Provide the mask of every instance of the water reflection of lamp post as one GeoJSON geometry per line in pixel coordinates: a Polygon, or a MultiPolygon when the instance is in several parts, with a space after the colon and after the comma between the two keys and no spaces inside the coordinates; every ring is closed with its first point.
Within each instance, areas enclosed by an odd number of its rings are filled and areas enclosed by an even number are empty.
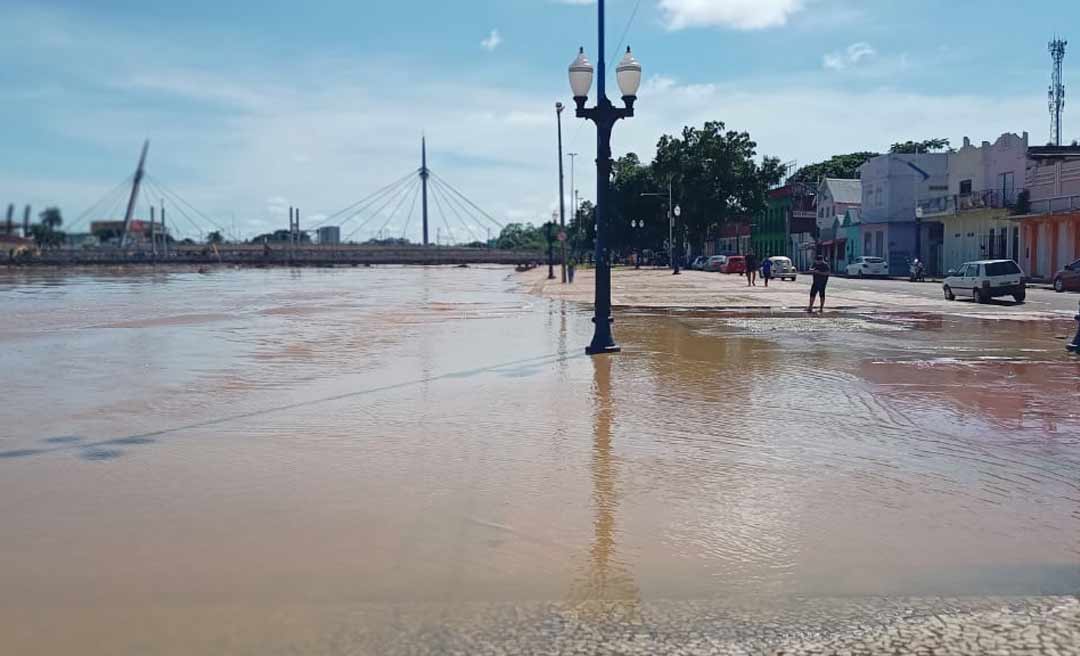
{"type": "Polygon", "coordinates": [[[634,104],[641,79],[642,69],[629,48],[616,69],[617,82],[623,97],[624,108],[616,108],[606,96],[606,66],[605,59],[604,0],[598,0],[598,28],[597,105],[587,109],[586,104],[593,79],[594,69],[581,48],[577,57],[569,68],[569,79],[576,105],[576,116],[593,121],[597,129],[597,194],[595,212],[597,231],[595,250],[595,294],[594,337],[585,351],[590,354],[617,352],[619,348],[615,343],[611,328],[611,306],[610,265],[606,243],[608,200],[611,171],[611,132],[616,121],[634,116],[634,104]]]}
{"type": "Polygon", "coordinates": [[[613,453],[613,425],[615,418],[615,405],[612,390],[612,360],[603,358],[593,360],[594,439],[590,469],[592,482],[593,520],[593,541],[589,549],[587,568],[582,577],[575,582],[571,591],[571,600],[584,604],[584,610],[597,609],[608,615],[613,611],[622,610],[632,619],[640,613],[640,592],[636,582],[624,563],[617,558],[618,536],[616,511],[619,505],[617,459],[613,453]],[[590,602],[600,602],[599,606],[589,606],[590,602]],[[617,602],[619,606],[611,607],[610,602],[617,602]]]}
{"type": "Polygon", "coordinates": [[[633,220],[632,218],[631,223],[632,233],[634,234],[634,238],[636,251],[635,264],[635,269],[640,269],[640,263],[642,254],[642,250],[640,244],[640,236],[645,226],[644,220],[633,220]]]}

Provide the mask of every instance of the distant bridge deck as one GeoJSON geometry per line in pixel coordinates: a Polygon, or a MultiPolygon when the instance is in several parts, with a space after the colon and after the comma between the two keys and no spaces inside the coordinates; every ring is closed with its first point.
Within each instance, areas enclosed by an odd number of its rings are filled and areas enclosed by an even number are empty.
{"type": "Polygon", "coordinates": [[[273,244],[267,251],[262,244],[223,244],[216,247],[199,244],[171,244],[168,257],[143,249],[133,249],[126,253],[114,248],[94,248],[50,250],[9,259],[6,253],[0,256],[0,263],[18,266],[79,266],[140,264],[228,264],[248,266],[315,266],[391,264],[410,265],[505,264],[539,263],[545,258],[540,252],[440,246],[303,245],[291,250],[287,245],[273,244]]]}

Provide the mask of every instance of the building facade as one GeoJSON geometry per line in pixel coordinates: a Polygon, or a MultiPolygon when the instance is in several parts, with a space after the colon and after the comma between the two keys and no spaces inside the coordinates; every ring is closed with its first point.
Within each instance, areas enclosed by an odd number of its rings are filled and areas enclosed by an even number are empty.
{"type": "Polygon", "coordinates": [[[842,229],[844,216],[851,210],[858,211],[862,203],[861,180],[855,179],[823,178],[818,186],[815,198],[816,220],[818,231],[817,253],[823,256],[835,271],[841,262],[846,260],[846,251],[847,239],[846,234],[842,229]]]}
{"type": "Polygon", "coordinates": [[[941,229],[941,247],[924,249],[923,258],[931,275],[938,275],[959,268],[964,262],[979,259],[1018,259],[1020,254],[1020,231],[1010,217],[1024,182],[1028,147],[1028,136],[1026,132],[1021,135],[1003,133],[993,144],[985,140],[976,148],[966,136],[960,149],[948,155],[948,193],[919,200],[918,206],[919,220],[929,242],[933,244],[932,232],[941,229]]]}
{"type": "Polygon", "coordinates": [[[1028,207],[1018,208],[1025,213],[1014,218],[1019,232],[1021,248],[1019,264],[1030,277],[1050,280],[1065,265],[1080,258],[1080,146],[1046,146],[1029,148],[1024,186],[1029,195],[1028,207]]]}
{"type": "Polygon", "coordinates": [[[766,210],[755,218],[752,231],[751,248],[759,257],[778,256],[790,256],[798,266],[807,237],[812,245],[817,232],[813,189],[801,183],[790,183],[767,192],[766,210]]]}
{"type": "Polygon", "coordinates": [[[324,226],[318,228],[316,231],[318,244],[323,245],[335,245],[340,244],[340,226],[324,226]]]}
{"type": "Polygon", "coordinates": [[[912,259],[918,257],[929,262],[939,260],[942,236],[940,223],[935,227],[921,225],[922,221],[916,221],[916,207],[920,200],[946,195],[948,191],[948,153],[897,154],[890,153],[870,159],[859,168],[862,191],[860,242],[862,255],[883,257],[886,261],[891,275],[905,275],[912,259]]]}

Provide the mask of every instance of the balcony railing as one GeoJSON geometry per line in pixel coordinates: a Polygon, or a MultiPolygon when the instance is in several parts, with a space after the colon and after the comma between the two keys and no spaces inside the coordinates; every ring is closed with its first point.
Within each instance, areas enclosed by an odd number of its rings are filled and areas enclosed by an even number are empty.
{"type": "Polygon", "coordinates": [[[922,212],[923,217],[955,214],[959,212],[974,210],[1012,207],[1016,200],[1016,192],[1005,194],[1002,190],[990,189],[964,194],[957,194],[942,196],[920,200],[917,206],[922,212]]]}
{"type": "Polygon", "coordinates": [[[1080,210],[1080,195],[1068,195],[1030,201],[1030,207],[1026,214],[1049,214],[1076,211],[1080,210]]]}

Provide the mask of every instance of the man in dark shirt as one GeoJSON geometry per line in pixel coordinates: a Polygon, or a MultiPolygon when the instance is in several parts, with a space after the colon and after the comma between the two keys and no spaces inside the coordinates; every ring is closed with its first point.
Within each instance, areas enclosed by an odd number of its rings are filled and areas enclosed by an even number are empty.
{"type": "Polygon", "coordinates": [[[810,302],[807,311],[812,314],[815,297],[820,295],[820,312],[824,312],[825,296],[825,292],[830,273],[830,267],[825,261],[822,255],[817,255],[811,270],[813,277],[813,281],[810,293],[810,302]]]}
{"type": "Polygon", "coordinates": [[[747,253],[745,257],[746,274],[748,286],[756,286],[756,276],[759,263],[754,251],[750,250],[747,253]]]}

